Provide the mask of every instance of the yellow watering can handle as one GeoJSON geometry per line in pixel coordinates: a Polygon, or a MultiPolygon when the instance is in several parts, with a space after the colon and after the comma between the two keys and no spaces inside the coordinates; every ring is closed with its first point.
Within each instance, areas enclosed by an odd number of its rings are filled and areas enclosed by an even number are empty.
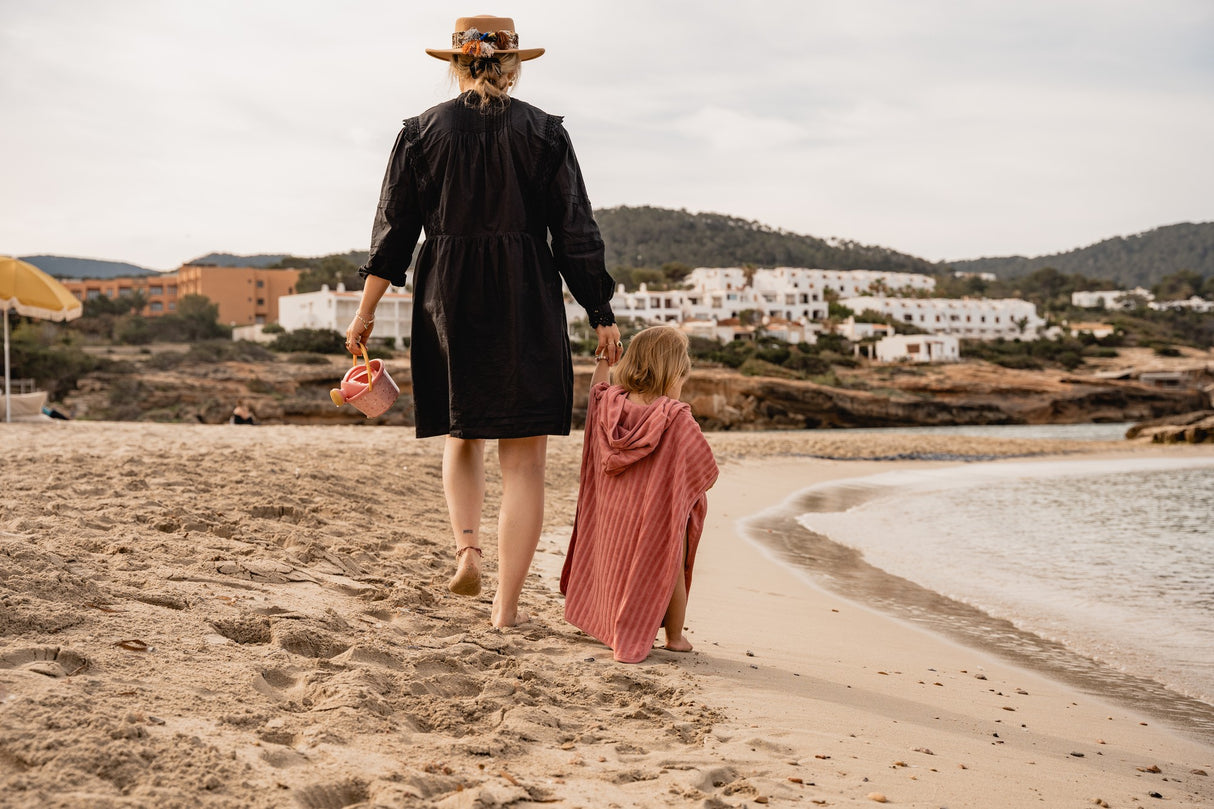
{"type": "MultiPolygon", "coordinates": [[[[364,344],[358,343],[361,350],[363,361],[366,367],[367,385],[367,393],[371,392],[373,388],[372,374],[369,363],[369,358],[366,346],[364,344]]],[[[358,366],[358,358],[356,354],[352,358],[354,367],[358,366]]]]}

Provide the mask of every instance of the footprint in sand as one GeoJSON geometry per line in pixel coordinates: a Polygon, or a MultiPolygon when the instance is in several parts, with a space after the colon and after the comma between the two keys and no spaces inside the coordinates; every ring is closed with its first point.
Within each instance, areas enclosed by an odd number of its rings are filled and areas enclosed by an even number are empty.
{"type": "Polygon", "coordinates": [[[83,672],[89,667],[90,662],[85,656],[63,647],[44,646],[19,649],[0,655],[0,669],[14,669],[27,671],[54,678],[67,677],[83,672]]]}
{"type": "Polygon", "coordinates": [[[262,752],[261,759],[271,766],[280,769],[302,766],[309,764],[310,760],[306,755],[296,750],[285,748],[267,749],[262,752]]]}
{"type": "Polygon", "coordinates": [[[339,655],[349,649],[350,645],[338,636],[321,629],[319,623],[313,620],[277,620],[272,626],[271,632],[273,641],[276,645],[290,653],[310,658],[327,659],[339,655]]]}
{"type": "Polygon", "coordinates": [[[269,643],[272,637],[270,621],[266,617],[247,615],[216,619],[209,622],[219,635],[239,644],[262,644],[269,643]]]}
{"type": "Polygon", "coordinates": [[[367,801],[370,797],[366,785],[358,781],[348,781],[340,784],[316,784],[303,787],[295,791],[295,800],[304,809],[340,809],[367,801]]]}
{"type": "Polygon", "coordinates": [[[284,669],[268,669],[257,674],[253,680],[253,686],[256,691],[274,699],[286,701],[301,701],[306,694],[306,688],[298,670],[288,668],[284,669]]]}

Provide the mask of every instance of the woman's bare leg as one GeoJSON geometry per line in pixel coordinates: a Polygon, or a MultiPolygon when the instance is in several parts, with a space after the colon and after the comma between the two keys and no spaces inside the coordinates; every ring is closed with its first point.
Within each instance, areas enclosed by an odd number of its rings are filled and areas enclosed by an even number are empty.
{"type": "Polygon", "coordinates": [[[544,485],[547,435],[523,438],[499,440],[498,451],[502,475],[502,499],[499,517],[499,581],[492,608],[492,624],[497,627],[511,626],[525,622],[528,618],[517,606],[542,529],[544,505],[544,485]]]}
{"type": "Polygon", "coordinates": [[[674,588],[663,623],[666,636],[666,648],[673,651],[686,652],[691,651],[693,647],[683,634],[683,628],[686,615],[688,596],[685,576],[686,554],[687,548],[685,539],[683,552],[677,574],[674,588]]]}
{"type": "Polygon", "coordinates": [[[448,585],[451,592],[462,595],[478,595],[481,589],[481,554],[477,551],[460,552],[464,547],[480,548],[480,526],[485,492],[484,471],[484,440],[447,437],[443,457],[443,482],[457,553],[457,570],[448,585]]]}

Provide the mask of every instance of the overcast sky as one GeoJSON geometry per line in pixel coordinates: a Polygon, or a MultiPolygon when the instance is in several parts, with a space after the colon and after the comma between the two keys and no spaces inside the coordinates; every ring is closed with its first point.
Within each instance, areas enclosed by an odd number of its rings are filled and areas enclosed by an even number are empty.
{"type": "Polygon", "coordinates": [[[208,252],[323,254],[366,248],[383,168],[401,120],[455,94],[443,66],[422,48],[448,46],[455,16],[488,12],[514,17],[523,47],[547,47],[548,54],[525,65],[517,96],[566,117],[595,207],[644,204],[729,214],[801,233],[879,244],[934,260],[1055,252],[1168,224],[1214,220],[1214,3],[1209,0],[867,0],[514,2],[496,9],[413,2],[305,0],[0,0],[0,253],[70,255],[126,261],[164,270],[208,252]]]}

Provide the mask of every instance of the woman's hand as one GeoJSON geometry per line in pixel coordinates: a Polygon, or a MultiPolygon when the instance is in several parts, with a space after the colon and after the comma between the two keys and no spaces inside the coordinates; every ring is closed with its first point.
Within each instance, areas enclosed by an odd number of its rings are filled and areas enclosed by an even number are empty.
{"type": "Polygon", "coordinates": [[[598,345],[595,351],[595,357],[606,357],[609,365],[613,366],[621,359],[623,349],[618,328],[615,324],[595,327],[598,338],[598,345]]]}
{"type": "Polygon", "coordinates": [[[373,313],[369,317],[357,313],[347,329],[345,346],[353,355],[358,356],[361,352],[360,345],[366,345],[372,333],[374,324],[374,317],[373,313]]]}

